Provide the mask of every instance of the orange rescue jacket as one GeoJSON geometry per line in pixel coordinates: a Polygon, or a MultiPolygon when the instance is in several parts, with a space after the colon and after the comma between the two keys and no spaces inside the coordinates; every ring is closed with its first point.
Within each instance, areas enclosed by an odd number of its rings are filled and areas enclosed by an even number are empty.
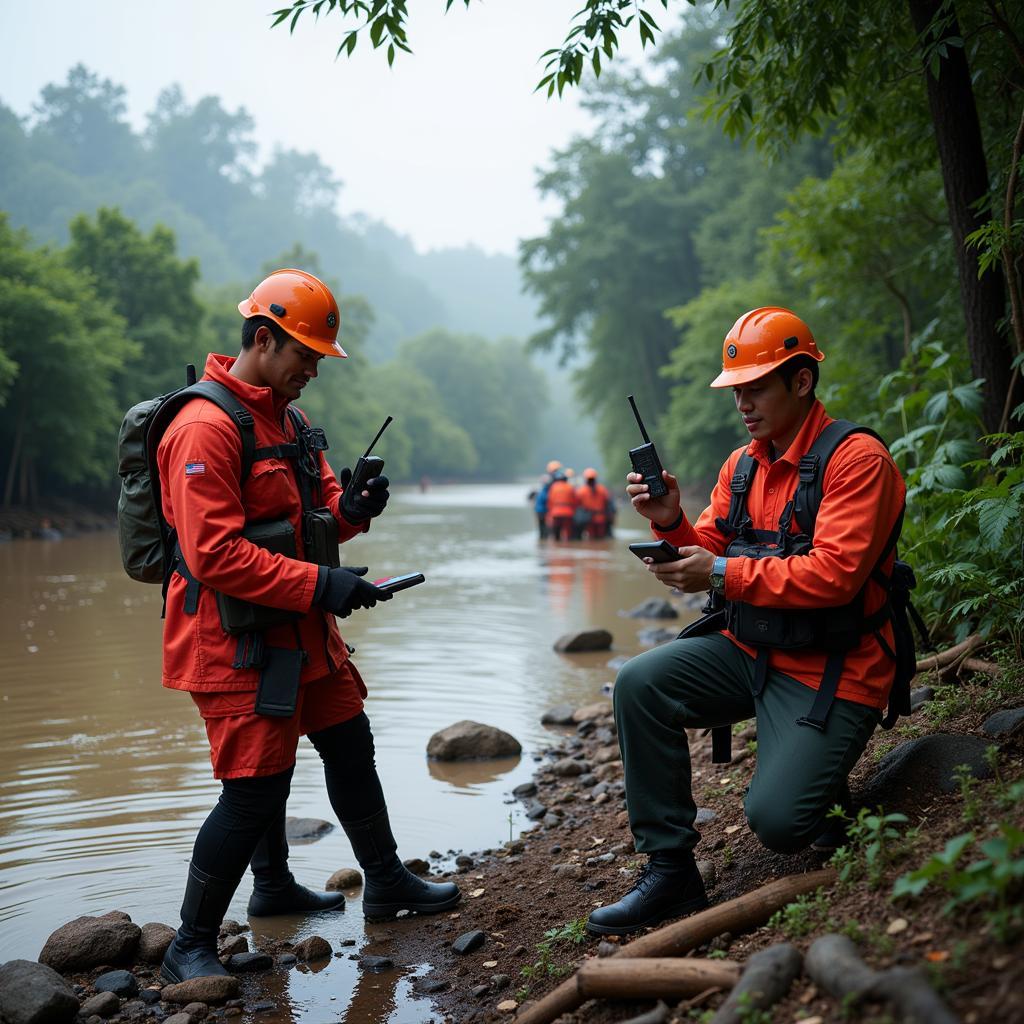
{"type": "MultiPolygon", "coordinates": [[[[176,532],[186,566],[201,584],[197,612],[193,616],[184,611],[185,578],[172,573],[167,598],[163,638],[163,686],[197,692],[256,690],[260,670],[232,668],[238,640],[222,630],[214,591],[275,607],[306,613],[296,625],[285,625],[265,631],[268,646],[304,649],[308,653],[301,677],[302,683],[329,675],[349,657],[334,616],[312,606],[319,566],[302,560],[301,497],[291,460],[274,458],[255,462],[245,486],[240,486],[241,441],[238,429],[218,406],[204,399],[193,399],[176,414],[159,444],[157,457],[164,514],[176,532]],[[287,518],[295,529],[298,560],[271,553],[241,537],[246,521],[267,521],[287,518]]],[[[256,448],[288,443],[294,437],[284,412],[288,403],[268,389],[251,386],[228,373],[235,358],[212,354],[207,359],[204,378],[220,382],[238,396],[254,416],[256,448]]],[[[340,538],[345,541],[369,526],[353,526],[338,512],[342,490],[321,451],[322,497],[338,521],[340,538]]]]}
{"type": "Polygon", "coordinates": [[[547,518],[549,522],[557,518],[571,517],[576,507],[576,496],[572,486],[567,480],[557,480],[552,482],[548,490],[547,505],[547,518]]]}
{"type": "Polygon", "coordinates": [[[606,487],[601,483],[597,483],[592,487],[588,484],[584,484],[576,490],[578,505],[591,513],[591,522],[604,522],[607,517],[607,507],[609,499],[609,493],[606,487]]]}
{"type": "MultiPolygon", "coordinates": [[[[830,459],[823,481],[823,495],[815,526],[813,548],[809,555],[784,558],[728,558],[725,597],[755,605],[793,609],[846,605],[866,583],[864,612],[868,616],[880,608],[886,599],[883,589],[869,578],[905,503],[905,483],[886,448],[869,435],[856,434],[844,441],[830,459]]],[[[746,449],[760,464],[749,491],[747,508],[755,530],[776,530],[782,512],[797,488],[800,459],[831,420],[817,400],[791,446],[775,463],[770,461],[770,442],[755,441],[733,452],[721,469],[709,505],[692,526],[684,516],[679,528],[664,532],[652,524],[653,534],[680,546],[696,545],[723,556],[728,542],[714,521],[728,516],[731,478],[740,455],[746,449]]],[[[846,654],[836,696],[871,707],[885,708],[894,676],[894,665],[873,634],[866,633],[857,647],[846,654]]],[[[769,666],[816,690],[822,679],[826,654],[812,649],[769,649],[769,666]]],[[[881,630],[891,649],[893,638],[890,623],[881,630]]],[[[725,634],[753,657],[757,651],[738,642],[726,629],[725,634]]],[[[892,572],[893,553],[881,568],[887,576],[892,572]]]]}

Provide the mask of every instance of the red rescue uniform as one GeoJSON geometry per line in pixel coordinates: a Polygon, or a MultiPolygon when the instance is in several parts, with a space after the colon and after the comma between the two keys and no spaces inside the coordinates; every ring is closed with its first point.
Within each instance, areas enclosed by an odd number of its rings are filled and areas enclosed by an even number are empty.
{"type": "Polygon", "coordinates": [[[576,494],[571,484],[567,480],[561,479],[552,482],[548,490],[547,499],[547,522],[552,535],[557,539],[569,539],[571,535],[573,516],[577,503],[576,494]]]}
{"type": "MultiPolygon", "coordinates": [[[[163,686],[193,693],[206,724],[217,778],[272,774],[292,765],[298,735],[349,719],[361,711],[365,687],[352,666],[335,617],[312,605],[319,567],[302,560],[301,497],[291,459],[255,461],[245,485],[240,485],[241,439],[237,426],[212,402],[194,398],[175,416],[157,447],[163,510],[176,532],[186,566],[201,584],[196,614],[184,612],[186,579],[174,573],[169,584],[163,639],[163,686]],[[289,719],[268,719],[252,712],[260,669],[232,667],[238,639],[222,630],[215,592],[303,613],[299,622],[266,630],[267,646],[304,649],[307,655],[300,680],[303,690],[316,680],[316,696],[299,693],[306,706],[289,719]],[[241,537],[245,522],[287,519],[295,530],[298,560],[271,553],[241,537]]],[[[256,448],[288,443],[294,438],[285,411],[288,402],[268,388],[255,387],[229,374],[235,358],[210,354],[204,376],[229,388],[254,415],[256,448]]],[[[342,490],[321,451],[320,459],[323,502],[337,519],[340,539],[345,541],[369,526],[352,526],[338,511],[342,490]]]]}
{"type": "Polygon", "coordinates": [[[603,538],[607,533],[609,493],[607,489],[603,484],[597,482],[592,486],[587,482],[576,490],[578,506],[590,513],[588,521],[584,528],[588,536],[592,538],[603,538]]]}
{"type": "MultiPolygon", "coordinates": [[[[869,578],[903,507],[906,491],[899,471],[885,447],[867,434],[854,434],[834,452],[824,476],[822,500],[816,521],[813,551],[801,557],[759,559],[738,557],[728,558],[725,597],[767,607],[795,609],[840,606],[851,601],[866,583],[865,612],[868,616],[880,608],[886,599],[883,589],[869,578]]],[[[716,518],[727,518],[730,501],[730,484],[738,458],[745,449],[759,462],[748,496],[748,512],[756,530],[776,530],[782,512],[797,488],[800,459],[831,421],[820,402],[816,401],[793,442],[782,456],[772,463],[770,442],[756,440],[732,453],[721,470],[709,504],[692,526],[685,518],[677,529],[665,533],[652,524],[652,532],[680,547],[695,545],[724,556],[728,540],[715,525],[716,518]]],[[[836,696],[871,707],[885,708],[894,676],[894,665],[873,634],[866,633],[857,647],[846,654],[836,696]]],[[[820,686],[826,654],[809,649],[769,649],[769,666],[816,690],[820,686]]],[[[881,631],[891,649],[893,642],[891,623],[881,631]]],[[[757,652],[723,631],[732,641],[753,656],[757,652]]],[[[888,576],[895,556],[890,554],[882,568],[888,576]]],[[[799,532],[794,520],[791,531],[799,532]]]]}

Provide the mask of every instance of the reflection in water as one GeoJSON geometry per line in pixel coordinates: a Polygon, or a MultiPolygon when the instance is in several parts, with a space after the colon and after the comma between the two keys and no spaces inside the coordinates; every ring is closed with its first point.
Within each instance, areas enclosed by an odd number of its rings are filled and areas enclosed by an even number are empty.
{"type": "MultiPolygon", "coordinates": [[[[610,543],[539,544],[521,485],[398,489],[387,514],[342,553],[379,576],[421,570],[428,583],[397,595],[394,602],[346,620],[344,632],[371,693],[367,702],[382,778],[402,856],[425,856],[430,849],[474,851],[497,845],[528,824],[507,801],[511,789],[531,776],[534,752],[551,742],[539,716],[551,705],[590,703],[615,674],[605,666],[611,655],[637,653],[636,623],[616,614],[656,592],[650,577],[625,548],[630,540],[645,536],[641,521],[610,543]],[[525,747],[522,759],[443,766],[425,761],[429,735],[463,718],[495,725],[513,734],[525,747]],[[615,635],[615,651],[560,657],[551,643],[565,631],[602,625],[615,635]]],[[[176,923],[181,887],[196,832],[220,791],[210,774],[205,736],[189,697],[160,687],[160,591],[124,577],[113,532],[55,542],[29,541],[0,544],[0,889],[0,960],[35,957],[50,931],[73,917],[122,909],[136,920],[176,923]]],[[[360,976],[346,954],[317,971],[272,972],[283,991],[285,1021],[338,1020],[356,989],[365,1021],[416,1022],[430,1017],[429,1004],[415,1000],[407,977],[360,976]]],[[[346,952],[362,949],[371,936],[356,897],[347,911],[319,918],[255,920],[254,943],[316,933],[346,952]]],[[[355,863],[343,831],[337,829],[314,844],[292,847],[292,868],[302,883],[320,887],[337,868],[355,863]]],[[[288,813],[332,820],[319,760],[308,742],[301,743],[288,813]]],[[[227,915],[243,921],[251,883],[244,879],[227,915]]]]}

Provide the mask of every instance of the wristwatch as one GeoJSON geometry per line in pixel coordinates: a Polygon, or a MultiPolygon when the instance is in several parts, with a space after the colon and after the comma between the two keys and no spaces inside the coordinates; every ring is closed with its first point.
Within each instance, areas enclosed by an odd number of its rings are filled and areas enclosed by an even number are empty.
{"type": "Polygon", "coordinates": [[[716,556],[713,563],[709,579],[711,589],[715,592],[723,596],[725,595],[727,558],[723,556],[716,556]]]}

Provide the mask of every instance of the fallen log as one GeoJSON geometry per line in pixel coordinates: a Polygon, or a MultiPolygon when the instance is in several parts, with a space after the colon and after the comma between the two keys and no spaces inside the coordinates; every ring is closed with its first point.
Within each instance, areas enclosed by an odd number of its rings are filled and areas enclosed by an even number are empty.
{"type": "Polygon", "coordinates": [[[919,660],[916,665],[916,673],[935,671],[939,671],[946,667],[954,665],[957,661],[967,656],[984,642],[979,634],[973,634],[960,643],[935,654],[919,660]]]}
{"type": "Polygon", "coordinates": [[[1003,671],[1001,666],[993,662],[972,657],[967,657],[959,664],[959,670],[963,671],[976,672],[997,677],[1001,675],[1003,671]]]}
{"type": "Polygon", "coordinates": [[[789,943],[779,943],[752,955],[744,967],[740,979],[732,988],[730,994],[711,1019],[710,1024],[742,1024],[750,1018],[752,1011],[767,1009],[775,1004],[788,993],[795,978],[801,973],[803,961],[802,953],[789,943]]]}
{"type": "MultiPolygon", "coordinates": [[[[631,942],[610,957],[603,959],[602,963],[645,957],[680,956],[726,931],[738,933],[757,927],[766,922],[772,914],[798,897],[834,883],[836,879],[835,869],[825,868],[817,871],[777,879],[753,891],[663,927],[631,942]]],[[[560,1016],[577,1008],[583,1002],[574,977],[568,979],[518,1016],[516,1024],[549,1024],[560,1016]]]]}
{"type": "Polygon", "coordinates": [[[574,975],[581,1003],[592,998],[631,999],[669,998],[678,999],[695,995],[712,986],[731,988],[740,978],[740,964],[731,961],[673,957],[631,959],[611,957],[587,960],[574,975]]]}
{"type": "Polygon", "coordinates": [[[806,970],[813,981],[840,1001],[844,1007],[867,1001],[887,1002],[907,1024],[958,1024],[958,1020],[932,988],[924,972],[913,968],[895,967],[885,971],[875,971],[862,960],[854,943],[846,936],[830,934],[814,940],[805,958],[806,970]]]}

